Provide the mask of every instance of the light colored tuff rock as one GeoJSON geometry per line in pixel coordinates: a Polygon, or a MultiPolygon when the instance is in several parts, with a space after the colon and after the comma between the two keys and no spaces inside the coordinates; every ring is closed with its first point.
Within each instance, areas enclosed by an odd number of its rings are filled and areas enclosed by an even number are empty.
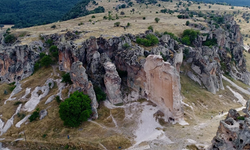
{"type": "Polygon", "coordinates": [[[104,78],[104,83],[106,88],[107,94],[109,100],[112,104],[116,104],[123,103],[123,100],[121,90],[120,91],[121,85],[121,79],[118,74],[118,73],[114,64],[110,62],[106,62],[105,64],[104,62],[104,67],[106,72],[104,78]]]}
{"type": "Polygon", "coordinates": [[[46,116],[47,116],[48,113],[46,109],[42,110],[41,110],[39,114],[40,116],[40,120],[41,120],[46,116]]]}
{"type": "Polygon", "coordinates": [[[201,86],[202,85],[201,82],[197,76],[195,75],[190,71],[189,70],[187,74],[189,78],[196,82],[201,86]]]}
{"type": "Polygon", "coordinates": [[[92,108],[93,114],[93,119],[97,119],[98,117],[97,109],[98,107],[98,103],[96,99],[95,91],[94,91],[92,83],[88,79],[88,77],[86,73],[86,69],[83,67],[82,62],[78,61],[72,64],[70,72],[71,79],[73,83],[73,87],[77,90],[81,91],[85,94],[86,94],[90,97],[91,101],[92,108]]]}
{"type": "Polygon", "coordinates": [[[144,65],[144,69],[146,73],[146,90],[147,98],[151,100],[157,104],[161,109],[161,110],[165,115],[165,119],[169,120],[174,122],[183,119],[183,111],[181,105],[182,97],[180,93],[180,78],[179,73],[176,68],[169,63],[168,62],[164,62],[161,56],[157,55],[149,55],[146,59],[146,61],[144,65]]]}
{"type": "Polygon", "coordinates": [[[250,123],[249,108],[250,100],[249,102],[248,100],[246,109],[242,109],[244,110],[242,111],[246,113],[246,115],[240,116],[240,115],[237,111],[233,109],[229,110],[228,114],[225,120],[221,120],[220,123],[218,130],[215,137],[214,137],[212,141],[212,146],[209,148],[212,150],[249,150],[250,148],[250,123]]]}

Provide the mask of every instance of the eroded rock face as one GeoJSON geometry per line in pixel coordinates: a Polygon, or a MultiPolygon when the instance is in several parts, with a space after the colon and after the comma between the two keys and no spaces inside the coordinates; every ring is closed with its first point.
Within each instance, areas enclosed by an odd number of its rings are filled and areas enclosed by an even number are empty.
{"type": "Polygon", "coordinates": [[[246,109],[242,110],[247,114],[241,117],[237,111],[232,109],[229,111],[227,116],[225,120],[221,120],[220,123],[218,130],[216,134],[216,135],[212,141],[212,145],[210,149],[213,150],[249,150],[250,148],[250,123],[249,108],[250,100],[249,102],[248,100],[246,109]]]}
{"type": "Polygon", "coordinates": [[[195,81],[198,82],[200,84],[202,83],[207,89],[209,91],[215,94],[215,93],[221,89],[225,89],[224,88],[222,81],[222,78],[221,73],[222,75],[220,63],[220,58],[216,51],[219,49],[214,48],[210,48],[205,46],[203,47],[202,47],[194,49],[190,49],[190,56],[188,56],[192,59],[191,68],[193,70],[190,70],[189,77],[193,77],[194,76],[190,76],[191,72],[192,71],[194,75],[199,79],[195,81]]]}
{"type": "Polygon", "coordinates": [[[178,120],[183,118],[183,112],[181,107],[181,103],[182,99],[180,92],[181,87],[180,86],[180,78],[179,73],[176,68],[169,63],[168,62],[164,62],[161,56],[157,55],[149,55],[146,60],[145,64],[144,65],[144,69],[146,73],[146,91],[148,98],[149,99],[156,103],[157,105],[161,107],[161,111],[165,113],[165,117],[170,119],[170,121],[178,121],[178,120]]]}
{"type": "Polygon", "coordinates": [[[10,47],[5,47],[2,49],[0,49],[0,67],[1,73],[0,71],[1,81],[6,82],[10,82],[19,81],[25,78],[30,76],[33,72],[34,70],[34,66],[35,62],[39,59],[39,52],[36,52],[33,48],[32,46],[24,45],[18,45],[20,46],[10,47]]]}
{"type": "Polygon", "coordinates": [[[98,107],[98,101],[97,103],[95,92],[93,88],[92,82],[88,80],[88,77],[86,73],[86,69],[83,67],[82,62],[77,61],[72,64],[70,72],[71,79],[73,83],[73,87],[77,90],[81,91],[85,94],[86,94],[90,97],[91,101],[92,108],[93,114],[93,119],[97,119],[98,117],[97,109],[98,107]]]}
{"type": "Polygon", "coordinates": [[[122,94],[120,89],[121,87],[121,79],[118,74],[118,73],[114,64],[110,62],[106,62],[105,64],[104,62],[104,67],[106,72],[104,78],[104,83],[106,88],[107,94],[109,101],[113,104],[118,104],[123,102],[122,94]]]}

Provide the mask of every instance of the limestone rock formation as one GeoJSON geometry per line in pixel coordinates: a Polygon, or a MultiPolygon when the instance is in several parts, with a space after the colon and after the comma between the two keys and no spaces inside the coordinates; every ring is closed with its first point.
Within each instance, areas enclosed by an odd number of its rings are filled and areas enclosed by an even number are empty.
{"type": "Polygon", "coordinates": [[[19,81],[25,78],[30,76],[33,72],[34,70],[34,66],[35,62],[39,59],[39,53],[34,50],[31,46],[25,45],[17,45],[19,46],[9,47],[5,47],[2,49],[0,49],[0,67],[1,73],[0,71],[1,81],[6,82],[10,82],[19,81]]]}
{"type": "Polygon", "coordinates": [[[97,119],[98,117],[97,109],[98,107],[98,101],[97,103],[95,92],[93,88],[92,82],[88,80],[88,77],[86,73],[86,69],[83,67],[82,62],[77,61],[72,64],[70,72],[71,79],[74,85],[73,86],[75,89],[76,90],[82,91],[83,93],[88,95],[90,97],[91,101],[92,108],[93,114],[93,119],[97,119]]]}
{"type": "Polygon", "coordinates": [[[106,62],[105,64],[104,62],[104,67],[106,72],[104,78],[104,83],[106,88],[107,94],[109,101],[113,104],[118,104],[123,102],[122,94],[120,89],[121,87],[121,79],[118,74],[118,73],[114,64],[110,62],[106,62]]]}
{"type": "Polygon", "coordinates": [[[170,119],[170,121],[178,121],[183,118],[183,111],[181,107],[182,95],[181,97],[180,88],[181,90],[180,83],[180,78],[179,73],[176,68],[169,63],[168,62],[164,62],[161,56],[157,55],[149,55],[146,60],[145,64],[144,65],[144,69],[146,73],[146,91],[148,98],[154,102],[160,107],[162,112],[164,112],[165,116],[165,117],[170,119]]]}
{"type": "Polygon", "coordinates": [[[247,108],[242,111],[246,113],[244,116],[240,116],[238,112],[237,111],[232,109],[229,111],[227,116],[225,120],[221,120],[220,123],[216,136],[213,138],[212,143],[211,150],[249,150],[250,148],[250,124],[249,107],[250,101],[248,101],[246,107],[247,108]]]}

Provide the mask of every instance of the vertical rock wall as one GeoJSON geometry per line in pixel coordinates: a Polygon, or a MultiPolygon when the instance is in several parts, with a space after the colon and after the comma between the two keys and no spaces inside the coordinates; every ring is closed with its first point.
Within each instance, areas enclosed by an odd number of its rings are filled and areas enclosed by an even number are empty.
{"type": "Polygon", "coordinates": [[[149,55],[146,60],[145,64],[144,65],[144,69],[146,73],[146,91],[148,98],[154,102],[160,107],[162,112],[164,112],[165,116],[165,118],[169,119],[170,117],[170,121],[178,121],[179,119],[183,119],[183,114],[182,110],[181,105],[182,98],[180,92],[181,87],[180,86],[180,78],[179,73],[176,68],[169,63],[168,62],[164,62],[161,56],[157,55],[149,55]]]}

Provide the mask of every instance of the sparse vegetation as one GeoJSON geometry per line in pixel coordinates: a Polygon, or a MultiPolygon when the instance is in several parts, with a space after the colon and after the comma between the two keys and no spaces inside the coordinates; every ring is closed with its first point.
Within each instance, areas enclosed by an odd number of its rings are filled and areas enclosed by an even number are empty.
{"type": "Polygon", "coordinates": [[[60,118],[64,121],[64,125],[67,126],[72,127],[76,127],[80,125],[83,121],[87,121],[87,119],[91,116],[92,112],[91,107],[91,100],[88,96],[83,94],[82,92],[77,91],[72,94],[71,94],[69,98],[65,99],[65,101],[60,103],[59,110],[60,118]]]}

